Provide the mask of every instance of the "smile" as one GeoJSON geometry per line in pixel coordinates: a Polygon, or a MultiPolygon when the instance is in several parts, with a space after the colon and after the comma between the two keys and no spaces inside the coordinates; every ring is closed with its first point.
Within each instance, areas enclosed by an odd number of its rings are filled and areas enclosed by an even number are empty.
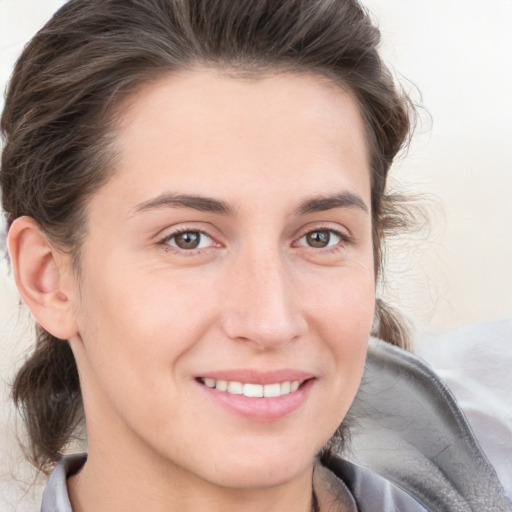
{"type": "Polygon", "coordinates": [[[235,395],[243,395],[246,397],[251,397],[272,398],[287,395],[298,390],[302,382],[300,381],[286,381],[273,383],[262,385],[263,384],[246,383],[235,381],[218,380],[211,378],[198,378],[199,382],[210,388],[223,392],[235,395]]]}

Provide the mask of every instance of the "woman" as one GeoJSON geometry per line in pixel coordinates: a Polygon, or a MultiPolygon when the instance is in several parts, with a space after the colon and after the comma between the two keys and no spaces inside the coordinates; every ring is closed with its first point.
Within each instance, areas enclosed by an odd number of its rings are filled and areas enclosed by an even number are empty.
{"type": "MultiPolygon", "coordinates": [[[[39,325],[36,350],[17,376],[13,396],[23,411],[33,445],[34,462],[43,470],[55,468],[43,499],[42,511],[191,510],[426,510],[433,502],[421,488],[401,487],[329,455],[346,436],[346,417],[362,379],[370,332],[398,346],[406,347],[405,330],[374,296],[384,233],[404,222],[385,190],[388,168],[409,134],[408,99],[400,95],[376,50],[380,35],[358,3],[350,1],[70,0],[28,45],[15,69],[1,122],[5,140],[1,169],[2,199],[9,225],[9,252],[17,287],[39,325]],[[89,454],[61,458],[63,450],[84,416],[89,454]]],[[[504,511],[498,482],[484,463],[485,482],[492,491],[481,503],[504,511]]],[[[459,502],[459,510],[477,501],[464,495],[459,502]]],[[[375,349],[381,362],[387,349],[375,349]]],[[[410,361],[400,352],[401,365],[410,361]]]]}

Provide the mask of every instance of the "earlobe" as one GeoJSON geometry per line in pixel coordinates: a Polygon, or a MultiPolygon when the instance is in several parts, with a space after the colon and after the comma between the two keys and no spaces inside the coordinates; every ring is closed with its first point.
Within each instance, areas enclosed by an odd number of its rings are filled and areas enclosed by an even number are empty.
{"type": "Polygon", "coordinates": [[[65,260],[70,258],[56,249],[42,232],[34,219],[24,216],[16,219],[10,228],[8,236],[8,250],[16,285],[23,300],[37,321],[44,329],[57,338],[68,339],[74,336],[77,330],[72,301],[73,290],[70,284],[70,265],[65,260]]]}

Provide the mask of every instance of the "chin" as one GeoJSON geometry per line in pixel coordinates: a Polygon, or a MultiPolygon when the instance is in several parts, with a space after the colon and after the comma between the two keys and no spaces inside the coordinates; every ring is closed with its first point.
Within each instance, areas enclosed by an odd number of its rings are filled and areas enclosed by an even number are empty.
{"type": "Polygon", "coordinates": [[[214,484],[235,489],[258,489],[274,487],[286,484],[313,468],[317,454],[321,448],[306,450],[304,441],[301,446],[288,446],[285,451],[282,444],[278,447],[262,447],[253,451],[233,450],[231,457],[223,457],[215,470],[213,465],[207,479],[214,484]]]}
{"type": "Polygon", "coordinates": [[[215,482],[211,482],[224,487],[228,487],[232,489],[249,489],[254,490],[277,487],[288,483],[294,480],[303,473],[312,469],[314,462],[314,457],[306,464],[298,464],[297,461],[289,461],[285,464],[270,464],[267,466],[249,467],[248,465],[236,471],[227,471],[215,482]]]}

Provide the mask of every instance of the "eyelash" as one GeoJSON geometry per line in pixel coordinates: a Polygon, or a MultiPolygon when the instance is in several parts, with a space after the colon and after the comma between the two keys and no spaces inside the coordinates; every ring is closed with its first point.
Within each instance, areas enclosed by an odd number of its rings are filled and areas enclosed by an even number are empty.
{"type": "Polygon", "coordinates": [[[331,246],[327,246],[322,248],[317,248],[307,245],[299,245],[315,251],[321,251],[329,253],[335,252],[346,247],[348,245],[353,242],[353,239],[347,234],[335,229],[328,227],[316,227],[315,229],[309,230],[299,237],[294,244],[295,245],[301,240],[310,235],[314,233],[325,232],[329,233],[330,236],[335,235],[339,240],[337,243],[331,246]]]}
{"type": "Polygon", "coordinates": [[[209,235],[205,232],[196,228],[192,228],[183,227],[185,228],[180,228],[158,241],[158,245],[164,247],[165,252],[175,251],[188,256],[193,255],[200,251],[207,249],[208,248],[204,248],[184,249],[177,246],[170,245],[170,241],[174,239],[180,235],[186,233],[197,233],[202,237],[206,237],[215,243],[214,238],[209,235]]]}
{"type": "MultiPolygon", "coordinates": [[[[190,228],[184,227],[175,231],[158,241],[156,245],[163,246],[166,252],[175,251],[183,255],[192,256],[211,247],[216,243],[213,237],[212,237],[205,232],[196,228],[190,228]],[[174,245],[170,245],[170,241],[185,233],[197,233],[202,237],[206,237],[211,240],[213,244],[209,247],[188,249],[184,249],[174,245]]],[[[317,227],[304,233],[293,242],[292,246],[297,247],[305,247],[316,252],[335,252],[345,247],[349,244],[353,242],[353,239],[345,233],[329,227],[317,227]],[[340,240],[332,246],[328,246],[321,248],[317,248],[304,244],[298,244],[298,242],[313,233],[318,233],[321,232],[327,232],[330,236],[334,235],[340,240]]]]}

